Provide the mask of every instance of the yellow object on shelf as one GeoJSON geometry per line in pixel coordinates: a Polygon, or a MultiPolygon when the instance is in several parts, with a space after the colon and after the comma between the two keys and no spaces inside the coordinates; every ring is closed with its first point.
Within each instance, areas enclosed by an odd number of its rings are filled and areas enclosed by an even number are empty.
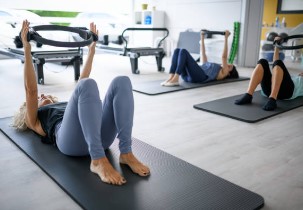
{"type": "Polygon", "coordinates": [[[148,4],[142,4],[141,7],[142,5],[142,10],[147,10],[148,6],[148,4]]]}

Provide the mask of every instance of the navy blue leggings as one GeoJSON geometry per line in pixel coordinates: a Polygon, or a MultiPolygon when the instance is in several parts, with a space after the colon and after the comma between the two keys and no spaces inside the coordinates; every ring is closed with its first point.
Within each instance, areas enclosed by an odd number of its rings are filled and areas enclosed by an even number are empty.
{"type": "Polygon", "coordinates": [[[182,79],[187,82],[199,83],[205,81],[208,77],[198,64],[186,49],[182,49],[176,48],[174,51],[172,58],[172,62],[169,73],[173,74],[177,74],[181,75],[182,79]]]}
{"type": "Polygon", "coordinates": [[[56,142],[59,150],[66,155],[77,156],[90,155],[92,159],[96,159],[105,157],[105,152],[104,150],[110,147],[116,137],[119,139],[119,148],[121,153],[126,153],[131,152],[131,141],[134,110],[134,103],[131,83],[128,77],[122,76],[115,78],[110,85],[106,94],[103,104],[100,98],[97,84],[92,78],[80,79],[68,103],[61,125],[57,126],[56,142]]]}
{"type": "MultiPolygon", "coordinates": [[[[277,98],[278,99],[288,99],[292,97],[294,89],[294,84],[288,71],[286,67],[283,62],[284,61],[278,60],[276,60],[273,64],[273,69],[276,65],[279,66],[283,71],[283,78],[279,91],[277,98]]],[[[261,83],[261,87],[265,95],[270,96],[271,92],[272,80],[272,74],[269,67],[268,61],[265,59],[260,59],[257,64],[261,64],[263,68],[264,72],[264,74],[261,83]]]]}

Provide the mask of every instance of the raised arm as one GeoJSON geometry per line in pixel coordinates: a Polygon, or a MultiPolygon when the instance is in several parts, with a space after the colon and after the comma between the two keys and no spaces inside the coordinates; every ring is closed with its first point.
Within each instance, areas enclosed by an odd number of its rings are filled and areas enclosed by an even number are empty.
{"type": "MultiPolygon", "coordinates": [[[[273,61],[279,60],[279,56],[280,50],[278,47],[275,47],[274,50],[273,61]]],[[[274,41],[277,41],[281,39],[282,38],[278,36],[276,37],[275,37],[274,41]]]]}
{"type": "Polygon", "coordinates": [[[227,68],[228,68],[228,61],[227,63],[228,57],[228,39],[230,35],[230,33],[227,29],[225,32],[224,46],[222,54],[222,64],[223,70],[227,68]]]}
{"type": "Polygon", "coordinates": [[[200,60],[203,64],[207,62],[207,58],[205,50],[205,42],[204,44],[205,35],[204,31],[201,31],[201,38],[200,53],[200,60]]]}
{"type": "Polygon", "coordinates": [[[26,98],[26,113],[25,120],[27,127],[28,127],[33,130],[38,132],[40,134],[44,134],[43,132],[37,131],[40,124],[40,123],[37,117],[38,103],[38,90],[35,72],[32,59],[31,50],[31,46],[29,42],[27,40],[27,34],[29,30],[29,22],[26,20],[24,20],[22,25],[21,34],[22,43],[23,43],[25,61],[24,59],[24,82],[26,98]]]}
{"type": "MultiPolygon", "coordinates": [[[[84,65],[83,69],[79,78],[79,79],[88,78],[90,75],[92,67],[93,60],[95,53],[96,42],[92,42],[89,46],[89,49],[86,61],[84,65]]],[[[94,22],[90,23],[90,31],[98,35],[98,31],[95,24],[93,23],[94,22]]]]}
{"type": "Polygon", "coordinates": [[[224,46],[222,56],[222,68],[220,72],[219,72],[217,76],[217,80],[221,80],[227,77],[232,69],[233,69],[233,65],[232,64],[228,64],[227,58],[228,56],[228,38],[230,34],[231,33],[227,30],[225,31],[225,35],[224,46]]]}

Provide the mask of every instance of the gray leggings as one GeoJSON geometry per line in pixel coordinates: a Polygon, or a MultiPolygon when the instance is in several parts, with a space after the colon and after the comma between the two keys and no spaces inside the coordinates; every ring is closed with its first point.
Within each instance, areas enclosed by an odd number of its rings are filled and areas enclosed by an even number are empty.
{"type": "Polygon", "coordinates": [[[92,160],[105,157],[105,149],[109,148],[117,136],[119,140],[119,148],[121,153],[126,153],[131,152],[131,141],[134,110],[134,102],[131,83],[128,77],[124,76],[119,76],[114,79],[110,85],[106,94],[103,104],[100,99],[99,92],[96,82],[92,79],[88,78],[80,80],[77,85],[67,105],[62,122],[57,126],[56,133],[56,141],[58,149],[64,154],[74,156],[79,156],[90,155],[92,160]]]}

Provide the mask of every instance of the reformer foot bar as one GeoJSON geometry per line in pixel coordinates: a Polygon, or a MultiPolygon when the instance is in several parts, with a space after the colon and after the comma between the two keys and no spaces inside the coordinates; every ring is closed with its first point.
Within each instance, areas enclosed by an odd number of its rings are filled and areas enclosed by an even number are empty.
{"type": "Polygon", "coordinates": [[[130,59],[131,67],[133,75],[134,74],[139,74],[140,72],[138,68],[138,58],[142,56],[155,56],[156,58],[157,66],[157,70],[160,72],[166,70],[162,66],[162,59],[164,58],[165,54],[164,49],[160,47],[162,43],[169,34],[169,32],[167,28],[126,28],[122,33],[122,39],[123,39],[125,43],[125,47],[110,47],[106,45],[97,45],[98,48],[105,52],[112,53],[123,56],[128,56],[130,59]],[[155,48],[150,47],[128,48],[128,42],[124,36],[125,31],[149,31],[147,30],[156,31],[165,31],[166,33],[164,37],[160,40],[158,46],[155,48]]]}
{"type": "MultiPolygon", "coordinates": [[[[52,63],[61,62],[67,62],[73,65],[74,71],[74,79],[78,81],[80,74],[80,66],[81,62],[83,59],[83,51],[81,48],[77,49],[69,49],[53,50],[51,49],[45,50],[38,48],[40,49],[33,49],[31,53],[32,55],[33,61],[35,68],[36,76],[38,85],[39,84],[44,84],[44,80],[43,65],[48,62],[54,62],[52,63]]],[[[23,48],[17,49],[9,48],[7,49],[0,49],[0,54],[2,54],[10,57],[20,59],[22,63],[23,61],[24,63],[24,52],[23,48]]]]}

